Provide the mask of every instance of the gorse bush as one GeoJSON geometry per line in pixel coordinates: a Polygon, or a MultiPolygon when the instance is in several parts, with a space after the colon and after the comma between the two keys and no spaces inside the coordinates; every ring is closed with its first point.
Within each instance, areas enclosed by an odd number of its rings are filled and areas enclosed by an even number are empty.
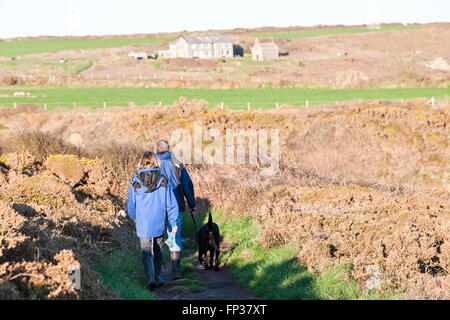
{"type": "Polygon", "coordinates": [[[54,134],[44,132],[40,130],[21,130],[0,142],[3,153],[20,152],[26,151],[42,161],[44,161],[48,156],[56,154],[68,154],[81,155],[81,150],[73,145],[68,143],[60,137],[54,134]]]}
{"type": "MultiPolygon", "coordinates": [[[[326,274],[343,265],[348,269],[345,275],[364,289],[369,278],[368,270],[379,269],[383,285],[380,289],[383,294],[408,287],[407,297],[437,299],[448,298],[448,246],[450,242],[448,232],[448,164],[445,160],[448,153],[448,107],[432,108],[422,100],[400,104],[374,102],[347,106],[326,106],[318,108],[281,108],[276,111],[252,111],[248,112],[223,110],[205,111],[203,103],[181,99],[171,107],[133,107],[108,111],[47,112],[43,128],[53,128],[52,133],[33,130],[14,132],[10,129],[2,130],[2,148],[9,158],[4,160],[5,168],[14,166],[32,175],[34,160],[19,156],[27,151],[44,164],[49,155],[71,155],[66,159],[88,159],[101,161],[111,171],[111,175],[98,177],[120,190],[113,200],[125,200],[129,182],[135,173],[137,163],[144,149],[152,149],[153,143],[160,138],[170,139],[171,133],[180,127],[189,131],[193,121],[201,121],[205,130],[214,128],[223,133],[227,129],[280,129],[280,170],[272,176],[262,176],[257,165],[187,165],[194,184],[200,212],[221,209],[225,221],[250,216],[261,232],[250,240],[263,252],[280,250],[292,244],[292,255],[311,272],[326,274]],[[63,138],[79,132],[83,143],[76,147],[65,142],[63,138]],[[8,152],[16,152],[17,156],[10,156],[8,152]]],[[[89,184],[88,176],[95,171],[80,169],[81,180],[69,177],[77,190],[84,187],[80,182],[89,184]]],[[[8,115],[8,128],[24,126],[23,115],[8,115]]],[[[23,201],[53,202],[58,201],[36,192],[34,197],[22,197],[23,201]]],[[[14,184],[9,202],[21,190],[35,182],[23,179],[27,184],[14,184]]],[[[64,173],[64,163],[55,162],[52,171],[64,173]]],[[[99,207],[111,212],[109,201],[99,207]]],[[[104,192],[93,190],[92,195],[102,196],[104,192]]],[[[14,181],[14,174],[3,179],[14,181]]]]}
{"type": "MultiPolygon", "coordinates": [[[[128,183],[137,170],[137,164],[144,150],[143,148],[133,144],[123,144],[111,142],[103,145],[99,144],[92,145],[88,147],[79,147],[72,145],[56,134],[47,133],[40,130],[23,130],[12,135],[0,142],[0,150],[4,153],[25,153],[30,154],[43,163],[52,156],[57,155],[72,155],[78,157],[84,157],[88,159],[99,159],[110,169],[117,185],[124,185],[128,183]]],[[[122,195],[125,196],[127,190],[124,189],[122,195]]]]}

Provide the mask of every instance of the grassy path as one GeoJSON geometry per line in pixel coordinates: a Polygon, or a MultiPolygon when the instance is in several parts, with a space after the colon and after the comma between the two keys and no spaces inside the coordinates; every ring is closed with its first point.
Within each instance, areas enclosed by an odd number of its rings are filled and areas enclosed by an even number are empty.
{"type": "MultiPolygon", "coordinates": [[[[178,280],[170,282],[163,288],[155,290],[155,294],[162,299],[177,300],[177,299],[184,300],[250,300],[255,298],[244,289],[230,274],[228,269],[223,267],[218,273],[212,270],[204,270],[197,260],[197,249],[187,249],[185,252],[185,257],[190,263],[190,270],[184,269],[183,276],[187,272],[192,274],[192,269],[199,278],[195,280],[187,279],[178,280]],[[199,289],[195,291],[195,286],[199,289]]],[[[161,275],[166,279],[170,279],[170,267],[161,275]]]]}
{"type": "MultiPolygon", "coordinates": [[[[167,299],[171,298],[178,293],[174,291],[164,296],[149,291],[145,289],[146,281],[145,273],[141,257],[141,252],[139,243],[137,237],[134,243],[125,245],[120,249],[106,254],[106,258],[93,266],[96,271],[99,272],[101,281],[105,284],[111,286],[119,295],[121,299],[130,300],[152,300],[167,299]]],[[[187,250],[182,250],[183,257],[181,267],[181,273],[185,279],[175,285],[184,287],[181,290],[186,293],[196,293],[204,291],[205,286],[195,270],[192,266],[195,264],[196,258],[187,250]]],[[[164,244],[163,251],[164,258],[162,272],[165,279],[171,279],[168,277],[170,270],[170,253],[167,246],[164,244]]],[[[183,236],[191,235],[193,229],[192,223],[184,217],[182,229],[184,232],[183,236]]],[[[193,247],[193,242],[185,243],[186,249],[193,247]]]]}
{"type": "MultiPolygon", "coordinates": [[[[257,299],[278,299],[282,300],[321,299],[345,300],[354,299],[389,299],[396,298],[396,294],[383,295],[376,292],[361,290],[351,278],[349,268],[339,267],[323,275],[313,274],[300,264],[296,257],[297,253],[293,245],[289,245],[268,250],[262,248],[256,239],[260,228],[254,224],[250,216],[231,220],[223,218],[221,212],[213,212],[214,219],[220,226],[223,239],[221,258],[221,271],[203,270],[197,262],[196,245],[192,240],[185,242],[181,269],[184,279],[169,283],[166,287],[157,289],[152,293],[145,290],[145,278],[138,245],[134,249],[114,251],[103,261],[95,266],[103,282],[112,286],[122,299],[136,300],[171,299],[196,300],[257,299]]],[[[183,215],[183,224],[184,236],[194,236],[194,227],[189,215],[183,215]]],[[[170,280],[170,258],[166,250],[163,277],[170,280]]],[[[199,215],[196,219],[198,227],[205,222],[205,218],[199,215]]]]}
{"type": "MultiPolygon", "coordinates": [[[[230,299],[234,300],[249,299],[255,299],[235,281],[223,267],[219,273],[211,270],[203,270],[197,260],[197,253],[195,241],[189,240],[184,243],[181,271],[184,278],[176,281],[171,281],[170,253],[165,246],[164,263],[161,276],[169,282],[164,288],[155,289],[152,293],[144,289],[146,281],[138,241],[127,249],[123,249],[112,252],[102,261],[93,267],[100,274],[102,282],[111,286],[124,300],[155,300],[162,299],[173,300],[177,299],[190,300],[214,300],[219,299],[223,300],[230,299]]],[[[194,226],[189,216],[184,215],[183,224],[184,236],[194,237],[194,226]]],[[[199,224],[201,219],[197,219],[199,224]]]]}
{"type": "MultiPolygon", "coordinates": [[[[192,294],[203,292],[206,287],[192,266],[195,262],[194,256],[188,252],[184,252],[183,255],[181,270],[184,279],[164,289],[165,295],[160,295],[157,291],[151,292],[145,289],[146,279],[143,264],[141,258],[141,252],[137,240],[135,245],[128,248],[115,251],[107,255],[107,257],[94,266],[95,270],[100,273],[100,278],[103,283],[112,287],[119,295],[121,299],[128,300],[147,300],[170,299],[181,293],[192,294]]],[[[170,279],[170,255],[166,246],[164,254],[164,263],[162,273],[163,279],[170,279]]]]}

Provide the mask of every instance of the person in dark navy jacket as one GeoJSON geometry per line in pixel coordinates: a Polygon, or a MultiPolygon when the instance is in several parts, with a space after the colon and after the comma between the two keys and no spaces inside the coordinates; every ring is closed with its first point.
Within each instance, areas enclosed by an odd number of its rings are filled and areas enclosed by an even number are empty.
{"type": "Polygon", "coordinates": [[[160,170],[168,179],[168,185],[174,192],[179,208],[179,214],[178,227],[175,231],[168,226],[168,234],[169,238],[167,242],[171,253],[172,274],[173,280],[180,279],[181,275],[179,271],[180,267],[182,245],[181,240],[181,226],[182,212],[186,210],[186,202],[191,213],[195,212],[196,208],[193,183],[185,167],[173,154],[169,149],[169,144],[167,140],[158,140],[155,145],[155,152],[160,161],[161,165],[160,170]]]}

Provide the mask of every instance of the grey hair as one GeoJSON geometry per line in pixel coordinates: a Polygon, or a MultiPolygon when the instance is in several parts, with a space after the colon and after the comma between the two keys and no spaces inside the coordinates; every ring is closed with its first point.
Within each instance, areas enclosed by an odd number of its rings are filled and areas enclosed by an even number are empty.
{"type": "Polygon", "coordinates": [[[170,148],[169,143],[167,140],[160,140],[155,143],[155,153],[161,153],[168,152],[170,148]]]}

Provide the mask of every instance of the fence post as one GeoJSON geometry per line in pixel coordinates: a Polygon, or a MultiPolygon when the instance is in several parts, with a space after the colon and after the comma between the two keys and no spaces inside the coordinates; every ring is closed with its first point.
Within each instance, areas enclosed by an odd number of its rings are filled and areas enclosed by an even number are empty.
{"type": "Polygon", "coordinates": [[[162,101],[159,102],[159,107],[162,107],[162,101]]]}
{"type": "Polygon", "coordinates": [[[306,102],[306,107],[309,107],[309,103],[307,99],[306,102]]]}
{"type": "Polygon", "coordinates": [[[48,104],[44,103],[44,108],[45,112],[47,109],[47,105],[48,104]]]}
{"type": "Polygon", "coordinates": [[[247,103],[248,111],[250,111],[250,102],[247,103]]]}
{"type": "Polygon", "coordinates": [[[103,103],[103,108],[106,109],[106,102],[103,103]]]}
{"type": "Polygon", "coordinates": [[[278,101],[276,104],[276,110],[278,110],[279,106],[278,101]]]}
{"type": "Polygon", "coordinates": [[[224,108],[224,103],[222,100],[221,105],[221,110],[225,109],[224,108]]]}
{"type": "Polygon", "coordinates": [[[434,110],[435,102],[435,97],[433,96],[428,102],[427,100],[427,104],[430,104],[430,102],[432,107],[434,110]]]}
{"type": "Polygon", "coordinates": [[[17,104],[16,106],[16,102],[14,102],[14,108],[16,108],[17,104]]]}

